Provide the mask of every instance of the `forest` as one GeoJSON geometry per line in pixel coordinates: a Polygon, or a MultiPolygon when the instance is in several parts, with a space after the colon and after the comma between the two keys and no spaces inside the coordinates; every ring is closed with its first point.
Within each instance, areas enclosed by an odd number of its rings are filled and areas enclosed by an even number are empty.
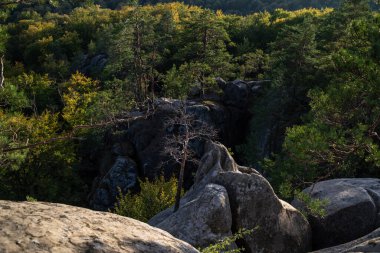
{"type": "MultiPolygon", "coordinates": [[[[44,201],[85,205],[92,179],[87,173],[86,159],[97,149],[96,144],[108,130],[117,128],[117,123],[122,122],[133,108],[141,106],[148,99],[159,97],[186,99],[194,87],[202,87],[203,95],[219,90],[215,80],[218,76],[226,80],[271,80],[263,89],[260,98],[253,101],[250,110],[254,116],[244,144],[234,148],[234,152],[245,165],[260,168],[280,196],[289,200],[296,191],[320,180],[339,177],[379,177],[380,157],[380,13],[371,8],[376,4],[361,0],[345,0],[335,8],[287,10],[276,7],[295,9],[305,5],[301,2],[274,1],[270,6],[254,2],[250,5],[240,1],[204,1],[199,5],[220,10],[212,10],[177,2],[142,5],[132,1],[122,5],[88,1],[22,1],[0,0],[0,199],[23,200],[28,196],[44,201]],[[257,143],[268,126],[275,127],[278,132],[278,142],[269,153],[257,149],[257,143]],[[242,16],[240,4],[245,11],[258,11],[242,16]],[[235,9],[228,14],[221,10],[235,9]]],[[[312,1],[312,7],[331,6],[323,1],[312,1]]],[[[199,1],[187,1],[197,5],[199,1]]]]}

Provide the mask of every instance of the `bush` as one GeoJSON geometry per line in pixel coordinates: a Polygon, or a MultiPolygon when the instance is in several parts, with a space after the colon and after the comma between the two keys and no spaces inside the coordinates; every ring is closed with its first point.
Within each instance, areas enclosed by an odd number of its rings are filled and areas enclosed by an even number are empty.
{"type": "Polygon", "coordinates": [[[200,250],[201,253],[221,253],[219,252],[228,253],[239,253],[244,251],[244,248],[233,249],[229,249],[231,244],[235,242],[236,240],[241,239],[248,235],[252,234],[255,229],[247,230],[249,229],[241,229],[235,234],[231,236],[225,238],[219,242],[215,244],[209,245],[209,246],[205,248],[200,250]]]}
{"type": "Polygon", "coordinates": [[[156,181],[150,183],[147,179],[145,182],[140,180],[141,192],[135,195],[128,191],[124,196],[119,187],[119,196],[117,197],[117,201],[114,208],[114,213],[136,219],[145,222],[161,211],[171,206],[175,203],[175,197],[178,183],[176,178],[172,177],[169,181],[165,181],[164,177],[160,176],[156,181]]]}

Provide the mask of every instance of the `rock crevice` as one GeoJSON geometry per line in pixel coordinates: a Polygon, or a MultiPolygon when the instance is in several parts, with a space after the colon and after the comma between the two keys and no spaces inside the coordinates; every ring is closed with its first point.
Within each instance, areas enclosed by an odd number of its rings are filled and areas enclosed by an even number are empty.
{"type": "Polygon", "coordinates": [[[206,246],[203,241],[215,242],[241,229],[253,229],[253,233],[243,239],[240,243],[250,252],[261,252],[265,253],[274,252],[305,252],[310,249],[311,238],[309,225],[305,218],[294,208],[282,200],[278,199],[268,181],[253,169],[243,167],[236,164],[226,148],[221,144],[209,141],[205,145],[205,151],[196,175],[194,184],[181,200],[181,208],[174,214],[171,207],[151,219],[149,224],[165,230],[173,235],[198,247],[206,246]],[[215,208],[207,202],[201,204],[198,200],[198,196],[205,192],[212,195],[211,186],[224,189],[225,195],[224,199],[230,200],[222,202],[219,197],[216,203],[225,205],[229,204],[230,213],[220,216],[208,215],[215,212],[215,208]],[[202,218],[194,217],[190,224],[183,225],[188,219],[187,205],[198,202],[198,208],[202,210],[202,218]],[[226,233],[219,234],[211,233],[210,224],[218,224],[226,233]],[[191,236],[184,236],[184,231],[191,231],[205,240],[200,242],[192,240],[191,236]]]}

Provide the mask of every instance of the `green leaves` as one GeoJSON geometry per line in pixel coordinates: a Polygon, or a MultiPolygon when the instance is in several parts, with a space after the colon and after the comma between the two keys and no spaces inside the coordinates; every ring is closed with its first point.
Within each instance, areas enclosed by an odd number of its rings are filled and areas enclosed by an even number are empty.
{"type": "Polygon", "coordinates": [[[140,180],[140,186],[141,190],[139,194],[134,195],[130,192],[124,195],[119,188],[119,195],[117,198],[117,203],[115,203],[115,208],[114,212],[120,215],[125,216],[136,219],[141,221],[146,222],[155,215],[167,208],[173,205],[175,201],[175,197],[177,189],[177,180],[173,176],[169,181],[165,181],[164,177],[162,175],[153,182],[149,182],[146,178],[145,182],[140,180]]]}
{"type": "Polygon", "coordinates": [[[247,230],[249,229],[240,229],[238,232],[231,236],[225,238],[219,242],[211,245],[205,248],[201,249],[201,253],[235,253],[244,252],[244,248],[232,249],[231,250],[231,245],[236,242],[236,240],[244,238],[246,236],[251,235],[254,231],[256,229],[247,230]]]}

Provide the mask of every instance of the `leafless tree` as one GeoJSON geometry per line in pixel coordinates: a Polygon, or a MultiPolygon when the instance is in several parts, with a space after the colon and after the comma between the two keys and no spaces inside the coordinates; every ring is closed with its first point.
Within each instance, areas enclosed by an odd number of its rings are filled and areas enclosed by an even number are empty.
{"type": "Polygon", "coordinates": [[[4,56],[1,56],[0,59],[0,88],[4,88],[4,56]]]}
{"type": "Polygon", "coordinates": [[[182,102],[175,110],[175,115],[169,118],[164,125],[165,129],[169,129],[173,132],[166,137],[164,151],[165,153],[169,154],[176,163],[180,164],[180,171],[178,177],[178,183],[175,202],[174,212],[178,211],[180,204],[180,200],[186,163],[190,161],[196,161],[195,157],[195,153],[190,146],[191,141],[198,139],[213,139],[217,137],[217,131],[205,122],[196,119],[195,115],[187,112],[186,103],[182,102]]]}

